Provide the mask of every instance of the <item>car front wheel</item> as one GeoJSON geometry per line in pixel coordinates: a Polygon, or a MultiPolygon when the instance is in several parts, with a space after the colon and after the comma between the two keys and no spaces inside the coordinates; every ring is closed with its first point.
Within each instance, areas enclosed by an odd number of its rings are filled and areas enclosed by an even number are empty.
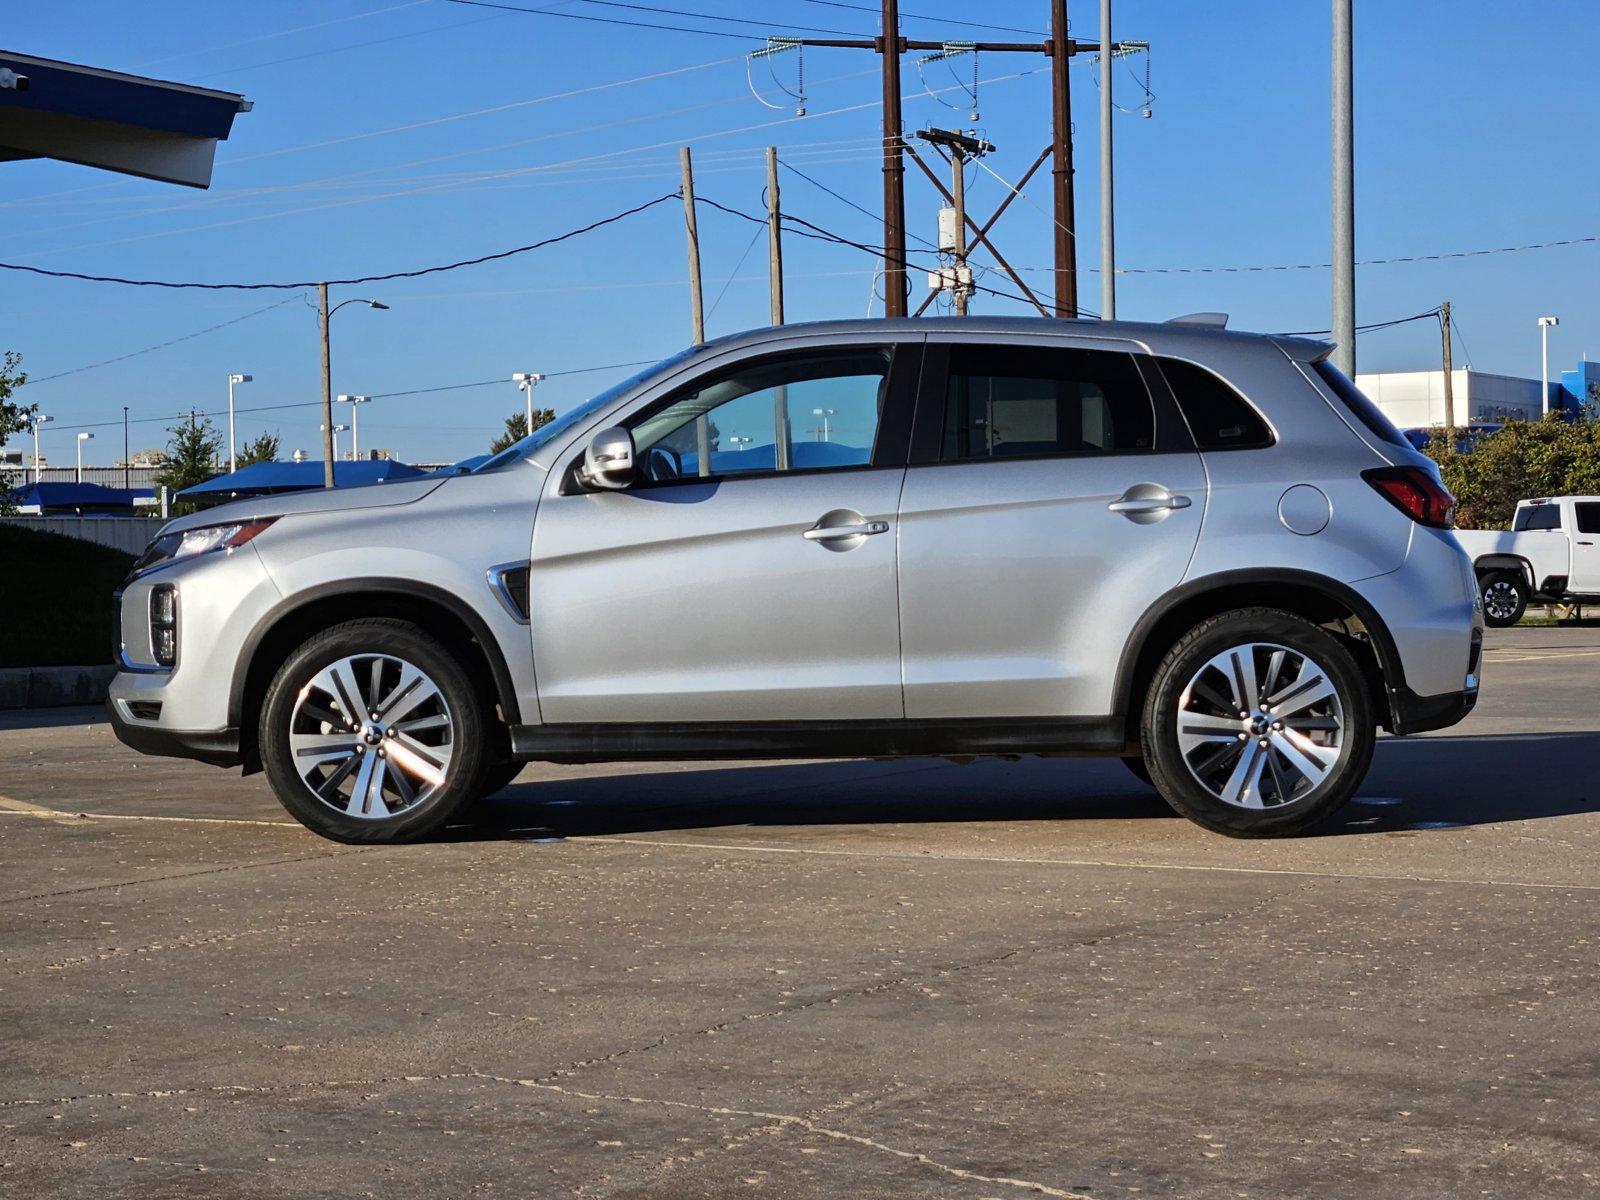
{"type": "Polygon", "coordinates": [[[1211,830],[1238,837],[1284,836],[1301,832],[1332,814],[1351,797],[1368,770],[1375,740],[1375,719],[1366,677],[1348,646],[1333,634],[1294,614],[1258,607],[1222,614],[1200,623],[1172,648],[1158,667],[1146,703],[1141,730],[1144,759],[1157,789],[1175,810],[1211,830]]]}
{"type": "Polygon", "coordinates": [[[318,834],[342,842],[399,842],[419,839],[438,827],[481,789],[486,768],[483,700],[462,665],[448,649],[410,622],[369,618],[340,624],[308,640],[280,667],[265,696],[259,733],[263,766],[278,797],[288,812],[318,834]]]}

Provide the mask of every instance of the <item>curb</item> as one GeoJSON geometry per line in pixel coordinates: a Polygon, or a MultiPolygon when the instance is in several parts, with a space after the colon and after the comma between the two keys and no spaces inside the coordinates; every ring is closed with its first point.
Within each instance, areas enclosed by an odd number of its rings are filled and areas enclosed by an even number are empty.
{"type": "Polygon", "coordinates": [[[102,703],[106,700],[108,686],[117,671],[112,665],[60,666],[0,668],[0,710],[27,708],[59,707],[102,703]]]}

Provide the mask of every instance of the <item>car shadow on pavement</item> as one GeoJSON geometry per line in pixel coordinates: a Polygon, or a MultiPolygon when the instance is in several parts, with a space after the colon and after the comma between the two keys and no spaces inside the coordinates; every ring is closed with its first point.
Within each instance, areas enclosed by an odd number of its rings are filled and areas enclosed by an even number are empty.
{"type": "MultiPolygon", "coordinates": [[[[1031,758],[1016,762],[985,760],[963,766],[932,758],[893,762],[841,761],[705,768],[622,769],[603,775],[514,783],[469,811],[468,820],[445,831],[446,840],[614,835],[721,827],[931,823],[1173,819],[1175,815],[1158,796],[1113,760],[1031,758]]],[[[1318,835],[1445,829],[1600,811],[1600,785],[1591,768],[1600,752],[1600,732],[1462,737],[1384,738],[1379,743],[1372,769],[1356,800],[1317,830],[1318,835]]]]}
{"type": "Polygon", "coordinates": [[[107,711],[104,704],[55,707],[10,709],[0,710],[0,731],[58,728],[99,724],[107,721],[107,711]]]}

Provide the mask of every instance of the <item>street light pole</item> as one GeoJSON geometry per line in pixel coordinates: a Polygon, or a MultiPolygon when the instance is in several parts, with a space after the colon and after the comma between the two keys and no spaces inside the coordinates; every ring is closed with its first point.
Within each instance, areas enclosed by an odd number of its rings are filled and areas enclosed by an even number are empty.
{"type": "Polygon", "coordinates": [[[511,378],[525,394],[526,420],[525,435],[533,433],[533,415],[534,411],[533,402],[535,384],[545,378],[542,373],[517,372],[511,378]]]}
{"type": "Polygon", "coordinates": [[[359,459],[359,405],[370,402],[371,396],[361,395],[341,394],[338,398],[339,403],[351,404],[352,461],[359,459]]]}
{"type": "Polygon", "coordinates": [[[1112,0],[1100,0],[1100,131],[1101,173],[1100,182],[1101,235],[1100,251],[1102,319],[1112,320],[1116,318],[1115,244],[1114,223],[1113,91],[1111,70],[1113,57],[1112,27],[1112,0]]]}
{"type": "Polygon", "coordinates": [[[42,476],[40,449],[39,425],[50,422],[53,418],[45,414],[34,413],[31,419],[34,444],[34,458],[35,484],[41,482],[42,476]]]}
{"type": "Polygon", "coordinates": [[[80,484],[83,482],[82,476],[83,466],[83,444],[88,440],[92,440],[95,436],[92,432],[81,431],[77,434],[76,443],[76,482],[80,484]]]}
{"type": "Polygon", "coordinates": [[[1337,344],[1332,356],[1334,364],[1351,380],[1356,376],[1354,179],[1353,162],[1353,37],[1352,0],[1332,0],[1332,335],[1337,344]]]}
{"type": "Polygon", "coordinates": [[[1541,333],[1541,366],[1540,383],[1541,417],[1549,415],[1548,337],[1550,328],[1559,325],[1559,319],[1554,316],[1539,316],[1538,323],[1541,333]]]}
{"type": "Polygon", "coordinates": [[[123,405],[124,419],[124,490],[131,490],[131,465],[129,459],[129,406],[123,405]]]}
{"type": "Polygon", "coordinates": [[[322,431],[325,436],[325,444],[333,455],[333,461],[337,461],[337,434],[350,430],[350,426],[344,424],[322,425],[322,431]]]}
{"type": "Polygon", "coordinates": [[[333,313],[348,303],[365,303],[372,309],[385,310],[390,306],[375,299],[349,298],[330,308],[328,301],[328,284],[318,283],[318,304],[322,375],[323,447],[325,468],[324,473],[324,487],[334,487],[334,462],[336,457],[333,437],[331,363],[331,350],[329,324],[333,313]]]}
{"type": "Polygon", "coordinates": [[[237,443],[235,427],[234,385],[251,382],[254,376],[248,374],[230,374],[228,378],[228,419],[229,473],[237,471],[236,451],[237,443]]]}

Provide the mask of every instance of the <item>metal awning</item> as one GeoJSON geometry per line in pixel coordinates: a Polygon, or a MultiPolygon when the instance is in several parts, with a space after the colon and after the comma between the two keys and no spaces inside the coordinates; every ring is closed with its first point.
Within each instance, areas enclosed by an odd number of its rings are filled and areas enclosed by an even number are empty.
{"type": "Polygon", "coordinates": [[[164,81],[0,50],[0,160],[50,158],[162,181],[203,188],[209,186],[217,141],[228,138],[235,114],[249,110],[252,103],[237,94],[164,81]]]}

